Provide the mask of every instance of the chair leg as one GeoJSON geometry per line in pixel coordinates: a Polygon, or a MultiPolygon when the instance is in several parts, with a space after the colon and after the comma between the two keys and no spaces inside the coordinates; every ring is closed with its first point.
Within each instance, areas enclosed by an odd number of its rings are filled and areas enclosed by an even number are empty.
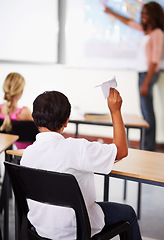
{"type": "Polygon", "coordinates": [[[0,230],[0,240],[2,240],[2,236],[1,229],[0,230]]]}
{"type": "Polygon", "coordinates": [[[127,227],[126,231],[123,232],[119,234],[120,238],[120,240],[131,240],[131,232],[129,227],[127,227]]]}

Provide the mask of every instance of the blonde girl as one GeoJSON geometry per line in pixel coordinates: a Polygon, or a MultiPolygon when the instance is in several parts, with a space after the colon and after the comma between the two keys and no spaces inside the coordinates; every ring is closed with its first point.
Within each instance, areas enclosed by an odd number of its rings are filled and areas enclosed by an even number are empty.
{"type": "Polygon", "coordinates": [[[31,112],[28,107],[23,107],[19,108],[18,106],[18,102],[22,95],[24,89],[25,83],[23,76],[18,73],[14,72],[12,72],[8,74],[5,80],[3,85],[4,95],[4,100],[6,100],[5,103],[1,104],[0,105],[0,118],[5,120],[3,122],[3,123],[0,128],[1,131],[5,130],[7,132],[11,130],[12,126],[11,120],[33,120],[32,117],[31,112]]]}

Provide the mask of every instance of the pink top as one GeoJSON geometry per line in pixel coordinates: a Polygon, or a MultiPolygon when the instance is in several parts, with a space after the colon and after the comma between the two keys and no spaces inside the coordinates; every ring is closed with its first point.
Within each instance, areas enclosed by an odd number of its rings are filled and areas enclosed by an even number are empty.
{"type": "MultiPolygon", "coordinates": [[[[16,145],[18,149],[24,149],[28,146],[32,144],[31,142],[15,142],[15,146],[16,145]]],[[[13,120],[17,120],[15,121],[21,120],[17,118],[17,114],[19,114],[22,110],[22,109],[26,107],[21,107],[23,108],[20,108],[14,112],[15,113],[10,114],[10,119],[13,120]]],[[[1,109],[4,104],[0,104],[0,119],[5,119],[5,114],[4,116],[1,112],[1,109]]]]}
{"type": "MultiPolygon", "coordinates": [[[[162,55],[163,47],[163,38],[164,38],[162,30],[160,28],[156,28],[158,29],[154,29],[150,34],[149,33],[150,37],[147,43],[146,48],[146,53],[148,68],[149,68],[150,63],[157,63],[156,69],[155,70],[156,72],[159,71],[159,63],[162,55]]],[[[130,22],[129,20],[128,26],[129,26],[136,30],[144,32],[142,25],[136,22],[131,20],[130,22]]]]}
{"type": "MultiPolygon", "coordinates": [[[[19,114],[22,110],[22,109],[26,107],[21,107],[23,108],[20,108],[14,112],[15,113],[10,114],[10,119],[13,120],[20,120],[17,118],[17,114],[19,114]]],[[[0,119],[5,119],[5,115],[4,115],[0,112],[0,119]]],[[[1,109],[4,104],[0,104],[0,110],[1,112],[1,109]]]]}

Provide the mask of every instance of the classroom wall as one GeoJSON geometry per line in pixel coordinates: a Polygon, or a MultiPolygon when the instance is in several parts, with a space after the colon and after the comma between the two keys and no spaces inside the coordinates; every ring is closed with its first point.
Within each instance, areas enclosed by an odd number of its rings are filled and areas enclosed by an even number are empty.
{"type": "MultiPolygon", "coordinates": [[[[104,98],[100,88],[94,88],[98,84],[108,80],[115,75],[118,83],[118,89],[120,92],[123,99],[122,112],[127,113],[141,115],[139,103],[138,88],[137,73],[132,70],[118,70],[106,69],[76,68],[63,65],[58,65],[52,64],[48,65],[40,64],[42,65],[33,64],[0,63],[0,102],[3,102],[3,93],[2,88],[3,82],[7,74],[12,71],[16,71],[22,74],[26,80],[26,85],[24,93],[20,101],[20,105],[26,105],[32,110],[32,103],[36,96],[46,90],[56,90],[61,91],[67,95],[72,105],[72,116],[81,117],[84,112],[108,113],[109,112],[104,98]]],[[[157,125],[157,143],[164,143],[164,107],[163,109],[164,101],[164,72],[162,72],[158,83],[154,86],[154,101],[157,125]]],[[[111,137],[112,132],[110,128],[91,126],[80,126],[80,133],[97,136],[111,137]]],[[[139,130],[132,130],[130,133],[130,139],[139,140],[139,130]]],[[[66,132],[74,132],[75,128],[71,123],[66,132]]]]}

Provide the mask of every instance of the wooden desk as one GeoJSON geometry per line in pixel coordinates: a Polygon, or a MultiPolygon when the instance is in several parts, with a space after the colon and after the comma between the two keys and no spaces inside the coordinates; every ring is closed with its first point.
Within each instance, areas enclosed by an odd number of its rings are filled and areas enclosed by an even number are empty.
{"type": "MultiPolygon", "coordinates": [[[[164,187],[164,153],[153,152],[142,150],[129,148],[128,151],[128,156],[125,158],[119,161],[115,162],[115,163],[111,172],[108,176],[112,176],[113,177],[126,179],[139,182],[162,186],[164,187]]],[[[12,155],[18,156],[20,157],[23,155],[24,149],[21,149],[17,150],[7,150],[6,153],[12,155]]]]}
{"type": "MultiPolygon", "coordinates": [[[[70,119],[69,122],[72,123],[84,124],[93,125],[111,126],[113,125],[112,120],[110,115],[96,114],[87,114],[83,117],[85,118],[80,120],[78,119],[70,119]]],[[[133,114],[123,114],[123,120],[126,128],[127,127],[137,128],[144,127],[149,127],[149,124],[141,117],[137,115],[133,114]]]]}
{"type": "Polygon", "coordinates": [[[0,133],[0,153],[1,153],[11,146],[14,142],[18,140],[19,136],[15,135],[0,133]]]}
{"type": "MultiPolygon", "coordinates": [[[[113,126],[112,120],[109,114],[105,117],[101,116],[102,115],[97,115],[97,118],[96,115],[86,115],[86,117],[82,120],[71,119],[70,118],[69,123],[72,123],[76,125],[75,136],[76,137],[78,137],[79,131],[79,126],[80,124],[87,125],[107,126],[113,126]]],[[[123,114],[123,119],[125,127],[127,130],[127,137],[129,140],[129,129],[131,128],[140,130],[140,139],[143,139],[144,137],[144,129],[148,127],[149,127],[149,125],[144,119],[137,115],[133,114],[123,114]]],[[[141,148],[143,149],[143,141],[141,144],[141,148]]]]}
{"type": "MultiPolygon", "coordinates": [[[[0,210],[4,209],[4,240],[8,240],[9,236],[9,207],[8,203],[9,199],[9,191],[8,191],[10,187],[9,186],[9,178],[5,171],[2,187],[0,201],[0,210]]],[[[15,135],[7,134],[0,133],[0,153],[1,153],[12,146],[13,143],[18,140],[19,136],[15,135]]],[[[8,157],[5,153],[5,159],[6,161],[9,156],[8,157]]]]}
{"type": "Polygon", "coordinates": [[[115,163],[112,172],[111,170],[110,176],[120,178],[126,179],[134,181],[156,185],[164,187],[164,153],[152,152],[143,150],[131,149],[129,147],[129,152],[127,157],[122,160],[115,163]]]}

